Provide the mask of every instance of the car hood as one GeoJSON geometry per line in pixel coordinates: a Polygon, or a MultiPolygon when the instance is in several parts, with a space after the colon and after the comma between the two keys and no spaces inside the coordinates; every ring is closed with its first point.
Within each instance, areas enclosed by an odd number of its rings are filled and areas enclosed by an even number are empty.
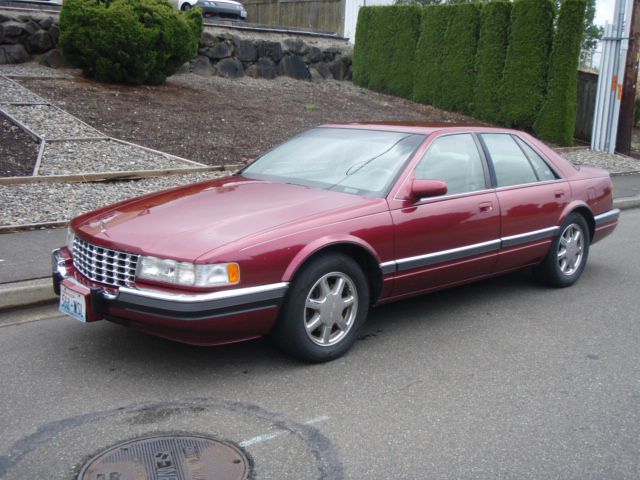
{"type": "Polygon", "coordinates": [[[231,242],[266,233],[278,236],[273,230],[278,227],[332,214],[335,220],[359,215],[359,207],[368,210],[374,205],[382,205],[381,200],[302,186],[249,179],[235,176],[191,185],[148,195],[125,201],[78,217],[72,221],[71,226],[80,237],[90,242],[118,250],[186,261],[194,261],[204,254],[231,242]]]}

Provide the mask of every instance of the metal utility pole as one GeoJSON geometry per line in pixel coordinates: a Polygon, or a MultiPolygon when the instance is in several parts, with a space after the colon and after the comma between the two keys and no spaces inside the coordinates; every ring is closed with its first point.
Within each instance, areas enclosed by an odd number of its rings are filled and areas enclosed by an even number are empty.
{"type": "Polygon", "coordinates": [[[619,125],[616,143],[616,151],[628,155],[630,154],[632,134],[634,123],[634,115],[636,92],[636,87],[638,72],[638,56],[640,40],[640,0],[634,0],[630,30],[628,51],[626,61],[624,81],[623,85],[619,119],[619,125]]]}
{"type": "Polygon", "coordinates": [[[605,32],[602,41],[603,52],[601,62],[593,125],[591,145],[592,150],[613,153],[616,145],[620,107],[622,96],[623,79],[625,72],[625,61],[627,57],[631,17],[635,0],[616,0],[614,11],[613,24],[605,24],[605,32]]]}

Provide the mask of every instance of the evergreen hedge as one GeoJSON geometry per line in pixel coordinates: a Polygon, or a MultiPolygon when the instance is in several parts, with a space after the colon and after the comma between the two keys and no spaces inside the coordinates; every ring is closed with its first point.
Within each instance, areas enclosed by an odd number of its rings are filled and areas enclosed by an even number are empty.
{"type": "Polygon", "coordinates": [[[202,33],[202,14],[200,8],[185,12],[178,12],[165,0],[117,0],[111,1],[89,0],[65,0],[60,15],[60,45],[63,55],[75,66],[82,68],[84,74],[99,81],[138,84],[158,84],[177,71],[180,66],[196,55],[199,40],[202,33]]]}
{"type": "MultiPolygon", "coordinates": [[[[372,12],[368,27],[369,49],[364,56],[365,64],[358,66],[368,71],[368,87],[374,90],[409,98],[413,90],[414,54],[419,34],[421,8],[416,5],[398,5],[396,6],[372,7],[372,12]]],[[[357,32],[357,38],[361,32],[357,32]]]]}
{"type": "Polygon", "coordinates": [[[572,145],[576,122],[578,69],[584,23],[586,4],[585,0],[564,0],[561,7],[558,20],[556,33],[554,37],[549,67],[549,77],[547,93],[542,109],[534,125],[534,130],[540,138],[562,145],[572,145]]]}
{"type": "Polygon", "coordinates": [[[452,4],[449,15],[450,19],[444,39],[444,46],[441,66],[442,84],[439,101],[435,105],[446,110],[455,111],[467,114],[471,113],[474,96],[474,89],[476,81],[475,66],[475,60],[478,40],[480,5],[476,3],[452,4]]]}
{"type": "Polygon", "coordinates": [[[359,9],[356,27],[356,41],[354,47],[352,64],[352,80],[354,84],[364,87],[368,87],[369,83],[369,69],[375,55],[375,32],[372,26],[374,13],[374,8],[364,6],[359,9]]]}
{"type": "Polygon", "coordinates": [[[416,47],[415,56],[413,99],[418,102],[433,105],[441,103],[443,84],[442,70],[444,51],[444,41],[452,11],[452,6],[446,5],[431,5],[424,8],[421,23],[421,33],[416,47]]]}
{"type": "Polygon", "coordinates": [[[474,115],[479,118],[491,122],[499,122],[501,118],[500,109],[499,87],[502,79],[507,49],[511,11],[511,3],[506,0],[496,0],[483,5],[480,16],[480,29],[476,60],[476,82],[474,100],[474,115]]]}
{"type": "Polygon", "coordinates": [[[503,124],[528,130],[532,127],[542,105],[546,90],[547,69],[553,32],[554,0],[514,0],[512,9],[511,30],[502,83],[499,93],[503,124]]]}

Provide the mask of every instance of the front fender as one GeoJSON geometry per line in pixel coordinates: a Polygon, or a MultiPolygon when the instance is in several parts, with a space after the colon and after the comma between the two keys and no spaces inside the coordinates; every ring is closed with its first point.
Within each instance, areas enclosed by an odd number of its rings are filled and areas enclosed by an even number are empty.
{"type": "Polygon", "coordinates": [[[364,250],[374,258],[378,265],[380,264],[380,259],[375,250],[369,243],[360,238],[350,235],[332,235],[320,238],[308,244],[296,254],[287,267],[282,277],[282,281],[287,282],[291,281],[295,274],[299,269],[310,257],[323,250],[342,245],[354,246],[364,250]]]}

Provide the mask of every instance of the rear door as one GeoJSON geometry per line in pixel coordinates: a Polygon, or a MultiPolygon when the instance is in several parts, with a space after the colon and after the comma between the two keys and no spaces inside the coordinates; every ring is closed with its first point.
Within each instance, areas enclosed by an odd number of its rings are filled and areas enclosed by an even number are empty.
{"type": "Polygon", "coordinates": [[[570,198],[570,187],[540,154],[530,145],[517,135],[506,133],[483,133],[479,136],[489,162],[498,200],[501,222],[501,247],[496,266],[496,271],[503,271],[538,262],[544,258],[553,240],[558,233],[561,215],[570,198]]]}
{"type": "Polygon", "coordinates": [[[396,261],[397,274],[395,278],[393,295],[399,295],[417,293],[483,276],[492,272],[499,247],[500,214],[497,197],[490,185],[489,171],[477,139],[470,133],[439,135],[433,141],[390,203],[390,209],[395,227],[396,261]],[[408,193],[413,179],[444,180],[448,186],[447,194],[437,197],[422,199],[412,199],[408,193]]]}

